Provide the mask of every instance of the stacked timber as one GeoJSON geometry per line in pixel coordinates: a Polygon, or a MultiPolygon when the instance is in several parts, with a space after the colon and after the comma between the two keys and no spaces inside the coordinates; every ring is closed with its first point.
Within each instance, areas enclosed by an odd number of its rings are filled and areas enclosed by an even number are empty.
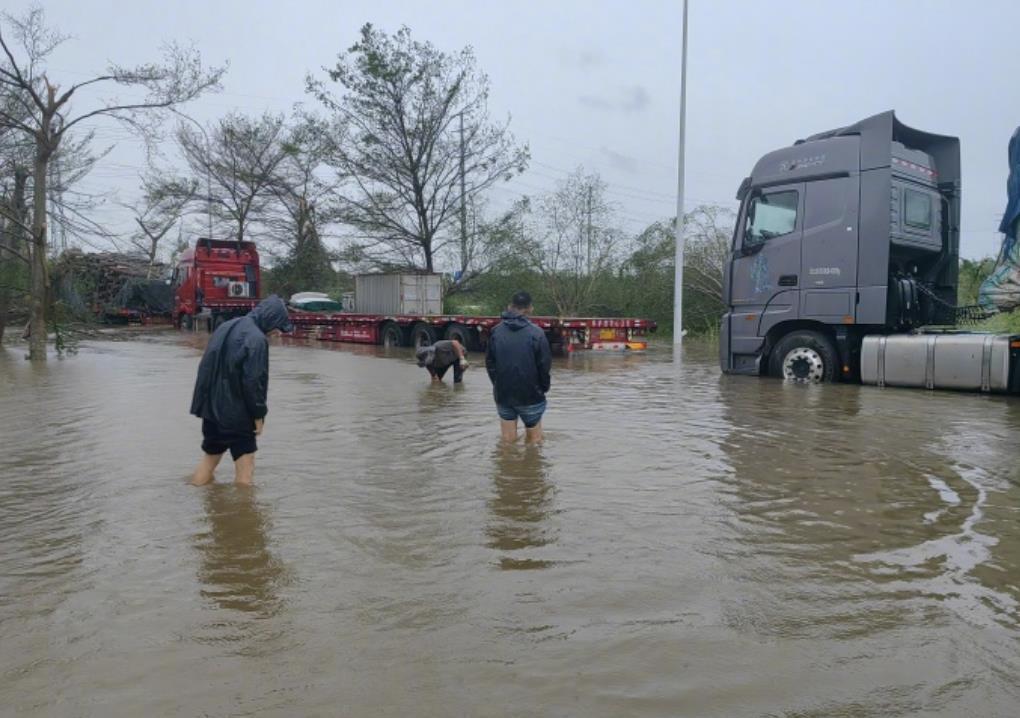
{"type": "Polygon", "coordinates": [[[77,249],[69,249],[61,254],[53,265],[53,284],[59,296],[69,307],[78,312],[98,313],[108,308],[122,304],[123,290],[128,282],[135,283],[148,277],[160,278],[164,273],[166,267],[160,263],[152,267],[151,273],[148,259],[145,255],[111,252],[85,253],[77,249]]]}

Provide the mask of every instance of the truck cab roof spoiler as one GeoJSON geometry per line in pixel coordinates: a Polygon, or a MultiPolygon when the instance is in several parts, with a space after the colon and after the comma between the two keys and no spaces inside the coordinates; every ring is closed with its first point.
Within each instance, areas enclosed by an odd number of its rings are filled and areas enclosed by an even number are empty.
{"type": "Polygon", "coordinates": [[[812,135],[805,139],[797,140],[795,145],[842,136],[857,135],[861,137],[860,170],[865,170],[889,166],[891,156],[891,142],[899,142],[912,149],[923,151],[934,158],[940,178],[954,183],[960,179],[960,143],[957,137],[924,132],[905,125],[896,118],[894,111],[890,110],[870,117],[848,126],[812,135]]]}

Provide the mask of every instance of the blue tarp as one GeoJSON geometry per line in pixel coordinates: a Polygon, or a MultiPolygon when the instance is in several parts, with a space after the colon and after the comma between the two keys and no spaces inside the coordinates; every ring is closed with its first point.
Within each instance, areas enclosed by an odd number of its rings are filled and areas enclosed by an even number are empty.
{"type": "Polygon", "coordinates": [[[979,303],[983,308],[994,311],[1008,311],[1020,306],[1020,244],[1017,240],[1018,219],[1020,219],[1020,128],[1019,126],[1010,139],[1008,150],[1009,172],[1007,183],[1007,204],[998,230],[1004,234],[1002,246],[994,270],[982,284],[979,291],[979,303]]]}

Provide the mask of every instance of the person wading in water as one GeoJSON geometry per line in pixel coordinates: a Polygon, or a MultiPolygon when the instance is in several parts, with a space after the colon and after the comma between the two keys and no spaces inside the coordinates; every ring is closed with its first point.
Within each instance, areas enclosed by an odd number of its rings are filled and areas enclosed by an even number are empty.
{"type": "Polygon", "coordinates": [[[461,383],[464,371],[468,366],[465,356],[465,349],[457,340],[441,340],[430,346],[420,348],[416,352],[418,366],[426,368],[431,376],[434,382],[441,382],[447,370],[453,366],[453,380],[455,384],[461,383]]]}
{"type": "Polygon", "coordinates": [[[213,482],[215,470],[225,452],[229,450],[235,465],[235,482],[239,485],[251,485],[254,472],[254,455],[257,450],[256,437],[262,433],[267,411],[268,373],[268,336],[293,331],[284,302],[275,294],[261,301],[248,315],[228,321],[214,331],[199,365],[190,413],[202,419],[203,441],[201,447],[204,454],[190,482],[198,487],[213,482]]]}
{"type": "Polygon", "coordinates": [[[504,441],[512,442],[517,440],[517,418],[521,419],[525,427],[526,443],[541,443],[543,436],[541,421],[546,408],[545,396],[550,389],[551,350],[544,332],[527,319],[533,308],[530,294],[521,290],[514,295],[508,308],[502,315],[502,322],[493,329],[488,342],[486,357],[486,368],[493,386],[493,392],[498,414],[501,420],[501,434],[504,441]]]}

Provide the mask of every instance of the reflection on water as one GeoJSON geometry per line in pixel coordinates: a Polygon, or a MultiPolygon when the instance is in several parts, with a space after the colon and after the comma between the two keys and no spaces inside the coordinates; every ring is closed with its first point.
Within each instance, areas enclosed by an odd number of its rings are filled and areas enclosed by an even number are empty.
{"type": "Polygon", "coordinates": [[[549,467],[540,447],[519,443],[507,445],[501,442],[493,452],[493,478],[494,494],[488,503],[492,517],[486,532],[489,539],[488,546],[500,552],[499,565],[503,570],[548,568],[553,561],[539,559],[529,555],[529,549],[543,547],[555,541],[547,522],[555,490],[547,478],[549,467]]]}
{"type": "Polygon", "coordinates": [[[194,536],[194,544],[201,557],[197,573],[203,587],[201,593],[221,608],[253,613],[264,618],[277,614],[282,605],[278,595],[278,585],[284,574],[282,566],[269,550],[267,536],[267,519],[255,499],[256,489],[224,484],[213,484],[201,489],[206,518],[206,529],[194,536]]]}
{"type": "Polygon", "coordinates": [[[126,342],[86,342],[77,356],[38,368],[7,349],[0,356],[0,714],[39,716],[236,715],[489,716],[1013,716],[1020,693],[1020,465],[1017,447],[1020,400],[851,386],[806,387],[718,374],[714,350],[688,346],[682,363],[665,348],[642,355],[580,355],[556,360],[542,447],[502,446],[488,378],[477,360],[461,386],[431,384],[408,350],[273,341],[268,423],[260,444],[255,490],[224,483],[199,489],[184,485],[201,441],[197,422],[186,411],[205,335],[165,333],[126,342]]]}

